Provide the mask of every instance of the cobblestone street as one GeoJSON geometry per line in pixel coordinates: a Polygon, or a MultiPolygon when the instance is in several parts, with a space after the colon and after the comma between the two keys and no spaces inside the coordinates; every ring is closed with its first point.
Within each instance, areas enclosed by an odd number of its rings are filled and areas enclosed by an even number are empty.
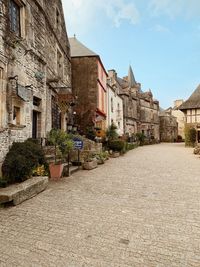
{"type": "Polygon", "coordinates": [[[92,171],[80,171],[69,178],[66,178],[59,182],[51,182],[46,191],[16,207],[0,208],[0,266],[26,266],[34,266],[97,267],[110,267],[119,266],[130,267],[145,266],[149,267],[157,266],[162,267],[183,266],[200,266],[200,159],[192,153],[192,149],[185,148],[183,144],[162,144],[158,145],[140,147],[119,158],[109,160],[103,165],[92,171]]]}

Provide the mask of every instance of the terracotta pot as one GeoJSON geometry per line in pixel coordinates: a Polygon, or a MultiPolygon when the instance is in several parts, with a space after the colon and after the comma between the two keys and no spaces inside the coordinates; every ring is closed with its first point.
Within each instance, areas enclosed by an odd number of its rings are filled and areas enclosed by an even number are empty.
{"type": "Polygon", "coordinates": [[[49,165],[49,167],[51,179],[57,180],[61,178],[63,171],[63,164],[55,164],[53,163],[49,165]]]}

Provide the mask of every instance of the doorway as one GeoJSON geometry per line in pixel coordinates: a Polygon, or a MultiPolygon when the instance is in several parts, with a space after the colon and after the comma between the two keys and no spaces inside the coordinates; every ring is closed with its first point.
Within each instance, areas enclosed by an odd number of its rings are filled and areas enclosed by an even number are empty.
{"type": "Polygon", "coordinates": [[[38,112],[33,110],[32,123],[32,138],[35,139],[37,138],[38,128],[38,112]]]}
{"type": "Polygon", "coordinates": [[[200,131],[198,129],[197,134],[197,142],[200,143],[200,131]]]}

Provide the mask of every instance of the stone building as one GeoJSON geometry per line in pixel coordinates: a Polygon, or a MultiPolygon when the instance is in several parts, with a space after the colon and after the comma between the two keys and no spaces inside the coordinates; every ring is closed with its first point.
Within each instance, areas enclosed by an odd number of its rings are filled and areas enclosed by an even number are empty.
{"type": "Polygon", "coordinates": [[[122,79],[118,77],[117,80],[121,87],[120,94],[123,100],[124,120],[124,132],[130,136],[137,133],[141,132],[145,135],[147,139],[154,139],[159,141],[160,137],[159,130],[159,102],[156,100],[154,100],[151,91],[145,92],[142,91],[140,83],[136,82],[131,66],[129,68],[128,75],[122,79]]]}
{"type": "Polygon", "coordinates": [[[148,92],[139,92],[138,95],[139,100],[140,116],[139,122],[138,131],[144,133],[144,134],[147,138],[148,139],[154,139],[158,141],[160,140],[160,131],[159,126],[160,128],[159,121],[159,103],[157,100],[153,99],[153,95],[150,89],[148,92]]]}
{"type": "Polygon", "coordinates": [[[176,117],[172,115],[172,111],[168,109],[169,110],[160,110],[159,116],[160,122],[160,141],[163,142],[173,142],[177,140],[178,134],[178,126],[177,119],[176,117]]]}
{"type": "Polygon", "coordinates": [[[131,66],[130,65],[128,73],[128,76],[121,78],[117,77],[117,80],[120,85],[120,96],[122,97],[123,101],[124,121],[124,130],[125,134],[131,136],[137,133],[138,132],[139,114],[139,100],[137,96],[137,94],[140,89],[140,84],[136,82],[131,66]]]}
{"type": "Polygon", "coordinates": [[[75,107],[75,121],[80,127],[81,132],[86,133],[88,127],[98,127],[105,131],[106,127],[107,103],[107,73],[105,69],[101,60],[100,56],[95,53],[79,42],[75,36],[73,38],[69,38],[71,50],[72,68],[72,80],[73,92],[77,99],[77,103],[75,107]]]}
{"type": "Polygon", "coordinates": [[[47,1],[37,0],[0,0],[0,142],[1,146],[0,153],[0,164],[13,141],[22,141],[30,137],[37,138],[45,138],[48,131],[54,128],[61,128],[66,129],[67,111],[70,110],[70,104],[73,100],[71,92],[71,69],[70,48],[64,20],[63,10],[61,0],[51,0],[47,1]]]}
{"type": "Polygon", "coordinates": [[[123,110],[123,100],[121,96],[119,95],[120,93],[120,87],[118,82],[117,81],[117,75],[115,71],[116,70],[110,70],[108,71],[107,88],[107,127],[108,127],[113,124],[117,126],[117,132],[121,137],[124,133],[123,110]]]}
{"type": "Polygon", "coordinates": [[[184,114],[180,109],[179,111],[179,107],[182,103],[183,105],[183,100],[178,100],[174,101],[174,106],[169,108],[168,111],[172,113],[171,114],[175,117],[176,117],[178,125],[178,135],[182,137],[182,139],[185,139],[184,127],[185,123],[185,118],[184,114]]]}
{"type": "Polygon", "coordinates": [[[198,86],[196,89],[188,99],[179,106],[179,110],[183,112],[185,116],[185,126],[194,127],[197,131],[197,142],[200,143],[200,85],[198,85],[198,86]]]}

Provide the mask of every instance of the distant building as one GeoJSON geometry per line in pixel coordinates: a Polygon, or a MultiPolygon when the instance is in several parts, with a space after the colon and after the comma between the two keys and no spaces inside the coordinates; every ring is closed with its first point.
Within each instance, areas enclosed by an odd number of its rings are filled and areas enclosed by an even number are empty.
{"type": "Polygon", "coordinates": [[[86,133],[88,127],[98,127],[105,131],[106,127],[107,105],[107,73],[105,69],[101,60],[100,56],[89,49],[80,42],[78,41],[76,37],[72,37],[74,38],[69,38],[71,50],[72,68],[72,82],[73,92],[77,97],[77,103],[75,107],[76,114],[75,117],[75,121],[80,127],[82,133],[86,133]]]}
{"type": "Polygon", "coordinates": [[[179,106],[179,110],[180,110],[184,113],[185,117],[185,125],[193,127],[197,130],[197,141],[199,144],[200,140],[200,85],[199,85],[189,98],[179,106]]]}
{"type": "Polygon", "coordinates": [[[148,140],[153,139],[159,141],[160,137],[159,128],[159,115],[158,117],[159,109],[159,102],[156,100],[154,100],[151,91],[145,92],[141,91],[141,83],[136,82],[131,66],[129,66],[128,74],[129,75],[123,78],[119,78],[115,70],[109,71],[109,79],[111,76],[112,85],[118,88],[119,94],[123,101],[123,110],[124,132],[125,134],[131,136],[136,134],[140,132],[144,134],[148,140]]]}
{"type": "Polygon", "coordinates": [[[177,140],[178,134],[178,125],[176,117],[172,115],[172,114],[171,110],[167,109],[169,110],[160,110],[159,116],[160,122],[160,141],[163,142],[174,142],[177,140]]]}
{"type": "Polygon", "coordinates": [[[173,116],[176,117],[178,125],[178,135],[182,137],[184,140],[185,138],[184,128],[185,122],[185,118],[184,114],[179,108],[179,107],[183,102],[183,100],[177,100],[175,101],[174,102],[174,106],[168,109],[168,111],[170,111],[173,116]]]}
{"type": "Polygon", "coordinates": [[[116,125],[117,129],[117,132],[121,137],[124,133],[123,112],[123,100],[119,94],[120,92],[120,86],[116,79],[117,75],[115,71],[116,70],[110,70],[108,71],[107,88],[107,127],[111,126],[112,124],[116,125]]]}
{"type": "Polygon", "coordinates": [[[124,126],[124,130],[125,134],[131,136],[137,133],[138,131],[139,111],[139,100],[137,97],[137,92],[140,88],[140,84],[136,82],[131,66],[130,65],[128,73],[128,76],[121,78],[117,77],[117,82],[119,83],[120,87],[120,96],[122,97],[123,101],[123,106],[124,126]]]}
{"type": "Polygon", "coordinates": [[[140,116],[138,130],[143,133],[149,139],[154,139],[158,141],[160,140],[159,123],[159,103],[157,100],[153,99],[153,95],[150,89],[148,92],[139,92],[138,94],[139,100],[140,116]]]}

